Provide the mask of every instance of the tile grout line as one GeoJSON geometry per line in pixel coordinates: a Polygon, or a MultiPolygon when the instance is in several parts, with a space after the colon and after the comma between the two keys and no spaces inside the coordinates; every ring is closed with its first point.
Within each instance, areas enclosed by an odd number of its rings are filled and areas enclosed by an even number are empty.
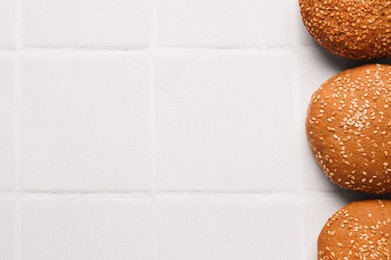
{"type": "MultiPolygon", "coordinates": [[[[301,121],[300,101],[301,103],[300,94],[300,84],[298,64],[299,64],[299,54],[302,47],[301,41],[297,40],[292,45],[292,49],[291,53],[293,57],[291,65],[293,69],[292,86],[293,86],[292,91],[292,96],[294,103],[294,109],[295,131],[297,135],[297,138],[299,138],[301,125],[305,123],[301,121]]],[[[294,35],[298,35],[299,29],[299,25],[295,23],[300,15],[297,11],[296,2],[291,2],[291,9],[296,11],[291,17],[294,28],[292,31],[294,35]]],[[[297,192],[303,193],[304,189],[303,176],[302,172],[298,172],[297,192]]],[[[296,171],[300,168],[297,162],[296,167],[296,171]]],[[[297,144],[300,139],[296,139],[297,144]]]]}
{"type": "Polygon", "coordinates": [[[16,259],[20,259],[20,252],[21,230],[21,200],[22,194],[20,185],[21,167],[21,96],[21,86],[20,81],[21,71],[20,56],[18,51],[16,51],[15,64],[15,98],[14,96],[15,104],[15,110],[14,114],[15,126],[15,152],[16,156],[15,163],[15,178],[16,212],[16,259]]]}
{"type": "MultiPolygon", "coordinates": [[[[301,197],[306,197],[316,195],[324,195],[324,196],[336,194],[355,194],[348,191],[305,191],[301,192],[287,191],[280,191],[276,190],[272,191],[223,191],[201,190],[190,191],[182,190],[174,190],[170,191],[159,191],[153,192],[149,191],[121,192],[116,191],[82,192],[75,191],[73,192],[51,191],[19,191],[19,193],[23,198],[42,197],[58,197],[81,198],[100,198],[104,197],[121,198],[146,198],[168,196],[172,195],[179,196],[222,196],[220,197],[229,196],[247,196],[270,197],[293,196],[298,198],[301,197]]],[[[11,191],[0,191],[0,198],[9,198],[14,197],[15,193],[11,191]]]]}
{"type": "Polygon", "coordinates": [[[15,189],[16,205],[16,211],[15,218],[16,216],[15,224],[16,234],[15,238],[16,240],[15,244],[16,254],[16,259],[20,259],[20,232],[21,234],[20,221],[21,217],[20,214],[21,200],[20,181],[21,161],[20,163],[21,155],[21,110],[21,106],[20,71],[20,59],[18,51],[16,51],[15,60],[15,69],[14,76],[15,74],[14,88],[15,86],[14,94],[15,92],[14,101],[14,121],[15,145],[15,189]]]}
{"type": "MultiPolygon", "coordinates": [[[[299,71],[296,64],[299,64],[299,59],[298,55],[299,55],[296,49],[293,53],[292,64],[293,69],[292,86],[292,96],[294,109],[293,115],[294,121],[295,137],[296,135],[295,145],[299,144],[300,132],[301,127],[299,126],[305,122],[301,122],[300,109],[300,103],[301,101],[299,93],[300,93],[299,86],[299,71]]],[[[305,189],[304,190],[303,174],[300,170],[300,159],[296,160],[295,169],[297,173],[296,192],[303,193],[305,189]]],[[[300,152],[297,156],[301,156],[300,152]]]]}
{"type": "Polygon", "coordinates": [[[150,21],[150,47],[149,51],[150,87],[150,93],[151,129],[151,133],[152,171],[152,187],[153,201],[152,224],[152,259],[157,260],[158,258],[158,204],[157,200],[158,190],[158,183],[157,160],[157,137],[156,98],[155,63],[155,55],[157,51],[158,46],[157,31],[158,15],[157,11],[158,7],[158,0],[151,0],[150,5],[151,14],[150,21]]]}
{"type": "MultiPolygon", "coordinates": [[[[297,185],[296,191],[299,195],[296,203],[297,203],[299,218],[299,238],[300,244],[299,249],[300,259],[306,259],[305,233],[305,224],[302,217],[305,213],[304,211],[303,200],[306,196],[304,192],[303,176],[303,172],[301,171],[299,166],[300,158],[297,159],[296,162],[297,179],[296,185],[297,185]]],[[[299,114],[300,109],[299,86],[298,67],[297,69],[298,59],[298,52],[296,48],[293,54],[292,66],[293,68],[293,89],[294,111],[295,111],[293,116],[295,120],[296,144],[299,142],[300,133],[299,132],[300,117],[299,114]]],[[[300,155],[295,156],[301,156],[300,155]]]]}
{"type": "MultiPolygon", "coordinates": [[[[137,48],[106,48],[102,47],[96,48],[94,46],[83,48],[77,48],[63,47],[53,48],[27,47],[21,46],[20,51],[32,53],[36,52],[39,53],[43,52],[66,53],[95,53],[122,52],[151,52],[152,48],[154,52],[165,53],[184,53],[182,54],[190,53],[192,54],[196,52],[205,53],[225,53],[229,54],[234,53],[249,53],[270,54],[276,52],[280,53],[281,52],[290,53],[295,49],[291,46],[272,47],[254,48],[211,48],[203,47],[181,46],[152,46],[152,43],[150,46],[137,48]]],[[[6,52],[10,49],[4,49],[0,48],[0,52],[6,52]]]]}
{"type": "MultiPolygon", "coordinates": [[[[293,102],[293,112],[294,126],[293,126],[295,134],[295,147],[299,143],[300,133],[300,127],[299,125],[303,122],[300,122],[300,105],[299,86],[298,67],[297,69],[298,59],[298,53],[296,50],[291,54],[292,56],[291,64],[292,68],[292,86],[291,91],[293,102]]],[[[300,160],[296,160],[295,165],[295,170],[297,173],[296,192],[301,193],[304,191],[303,178],[302,173],[299,169],[301,168],[299,164],[300,160]]],[[[299,154],[295,156],[301,156],[299,154]]]]}
{"type": "MultiPolygon", "coordinates": [[[[291,62],[292,70],[292,95],[294,111],[293,117],[294,119],[295,136],[296,138],[295,143],[297,147],[300,140],[300,131],[302,122],[300,122],[301,118],[300,113],[300,85],[299,70],[298,66],[299,62],[299,55],[301,44],[299,41],[294,41],[292,48],[292,64],[291,62]]],[[[305,224],[302,216],[304,216],[304,206],[303,202],[306,197],[304,190],[303,173],[300,169],[301,155],[300,153],[295,155],[299,158],[296,161],[295,169],[297,173],[296,192],[299,194],[296,203],[297,208],[299,216],[298,222],[299,228],[299,255],[300,259],[306,259],[305,232],[305,224]]],[[[296,22],[299,15],[296,11],[292,15],[293,34],[298,36],[299,26],[296,22]]],[[[294,2],[290,2],[292,10],[297,10],[295,5],[298,3],[294,2]]]]}
{"type": "Polygon", "coordinates": [[[21,74],[21,62],[20,51],[23,47],[23,23],[22,4],[22,0],[16,0],[15,4],[16,28],[16,36],[15,43],[16,47],[15,54],[15,69],[14,73],[15,77],[14,86],[15,87],[14,92],[15,93],[14,100],[14,109],[15,153],[15,193],[16,197],[15,220],[15,260],[22,260],[22,255],[21,251],[22,247],[22,235],[21,218],[22,220],[21,211],[21,198],[22,196],[20,180],[21,178],[21,127],[22,105],[22,97],[21,74]]]}

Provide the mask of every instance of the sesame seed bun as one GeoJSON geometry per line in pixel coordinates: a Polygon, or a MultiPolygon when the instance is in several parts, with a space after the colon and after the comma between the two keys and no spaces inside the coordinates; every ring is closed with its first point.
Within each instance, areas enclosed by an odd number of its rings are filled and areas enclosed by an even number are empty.
{"type": "Polygon", "coordinates": [[[366,201],[360,201],[352,202],[336,212],[327,222],[320,233],[318,240],[318,260],[335,259],[351,260],[358,259],[391,259],[391,243],[390,239],[391,231],[391,201],[385,200],[370,200],[366,201]]]}
{"type": "Polygon", "coordinates": [[[309,144],[314,156],[328,178],[334,183],[347,189],[377,194],[383,194],[391,192],[391,66],[371,64],[347,70],[333,77],[321,85],[319,89],[313,94],[308,109],[306,121],[306,131],[309,144]]]}
{"type": "Polygon", "coordinates": [[[304,24],[309,32],[320,45],[337,55],[353,59],[366,59],[386,57],[391,57],[391,2],[388,0],[369,0],[365,1],[361,0],[299,0],[301,13],[304,24]]]}

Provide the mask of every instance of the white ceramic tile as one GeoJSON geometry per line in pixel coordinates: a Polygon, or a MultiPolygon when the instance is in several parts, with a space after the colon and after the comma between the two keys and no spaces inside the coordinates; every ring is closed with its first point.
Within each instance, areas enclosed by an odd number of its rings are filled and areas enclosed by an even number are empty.
{"type": "Polygon", "coordinates": [[[22,237],[21,254],[23,260],[31,259],[82,260],[88,259],[101,260],[113,259],[124,260],[128,259],[143,260],[152,259],[152,202],[146,199],[132,200],[123,199],[119,200],[92,200],[52,199],[42,200],[24,200],[22,206],[22,237]]]}
{"type": "Polygon", "coordinates": [[[16,0],[4,0],[0,1],[0,48],[15,48],[16,40],[16,0]]]}
{"type": "Polygon", "coordinates": [[[14,200],[10,199],[0,199],[0,228],[1,232],[0,233],[0,258],[2,259],[11,260],[15,259],[15,230],[16,225],[15,220],[15,207],[14,200]]]}
{"type": "Polygon", "coordinates": [[[15,172],[15,139],[14,124],[15,120],[14,115],[14,111],[15,101],[14,97],[15,87],[15,67],[13,55],[4,54],[0,54],[0,190],[11,190],[14,188],[15,172]]]}
{"type": "Polygon", "coordinates": [[[298,213],[294,200],[258,199],[254,197],[227,197],[217,198],[210,197],[200,198],[164,199],[159,201],[158,208],[159,215],[158,256],[160,260],[168,260],[185,259],[189,260],[208,259],[220,260],[283,259],[300,259],[297,244],[299,237],[299,228],[296,224],[298,220],[298,213]]]}
{"type": "Polygon", "coordinates": [[[286,0],[265,1],[253,0],[189,0],[185,1],[181,0],[158,0],[158,24],[159,42],[164,45],[191,46],[231,47],[256,46],[268,46],[291,45],[291,30],[289,24],[293,23],[292,1],[286,0]]]}
{"type": "Polygon", "coordinates": [[[113,47],[120,47],[124,48],[145,46],[149,45],[150,23],[150,0],[85,0],[81,1],[77,0],[22,0],[23,8],[23,37],[25,46],[42,47],[113,47]]]}
{"type": "Polygon", "coordinates": [[[22,187],[27,190],[56,190],[105,191],[136,191],[149,190],[151,180],[150,109],[150,89],[148,77],[148,60],[144,55],[120,53],[97,54],[93,52],[84,54],[23,54],[22,69],[23,101],[22,128],[22,187]]]}
{"type": "Polygon", "coordinates": [[[254,53],[245,55],[224,54],[208,55],[197,54],[184,56],[174,55],[163,55],[158,58],[156,71],[157,97],[157,151],[159,186],[160,190],[213,190],[236,191],[261,190],[292,190],[296,187],[295,154],[294,141],[296,137],[293,130],[291,84],[291,57],[283,54],[263,55],[254,53]]]}

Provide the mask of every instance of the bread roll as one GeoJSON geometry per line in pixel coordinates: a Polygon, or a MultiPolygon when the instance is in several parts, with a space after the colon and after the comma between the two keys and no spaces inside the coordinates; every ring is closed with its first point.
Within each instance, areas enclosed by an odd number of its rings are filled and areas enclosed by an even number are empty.
{"type": "Polygon", "coordinates": [[[327,222],[321,231],[318,240],[318,260],[339,259],[347,260],[364,259],[391,259],[391,240],[391,201],[385,200],[370,200],[362,201],[352,202],[336,212],[327,222]]]}
{"type": "Polygon", "coordinates": [[[324,83],[313,95],[308,109],[306,121],[306,131],[309,144],[314,156],[328,178],[333,182],[347,189],[377,194],[391,193],[391,65],[379,65],[371,64],[347,70],[333,77],[324,83]]]}
{"type": "Polygon", "coordinates": [[[391,2],[388,0],[321,0],[300,0],[300,6],[303,22],[309,32],[320,45],[337,55],[353,59],[367,59],[385,57],[391,57],[391,2]]]}

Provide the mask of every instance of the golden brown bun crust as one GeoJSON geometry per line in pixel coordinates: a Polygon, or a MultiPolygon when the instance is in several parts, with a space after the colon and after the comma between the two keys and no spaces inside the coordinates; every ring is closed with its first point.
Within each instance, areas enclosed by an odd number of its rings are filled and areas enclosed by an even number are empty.
{"type": "Polygon", "coordinates": [[[385,57],[391,57],[391,2],[387,0],[299,0],[303,22],[309,32],[320,45],[337,55],[353,59],[367,59],[385,57]]]}
{"type": "Polygon", "coordinates": [[[339,259],[347,260],[364,259],[391,259],[391,243],[390,239],[391,231],[391,201],[385,200],[370,200],[366,201],[359,201],[350,203],[335,213],[327,222],[320,233],[318,240],[318,260],[339,259]]]}
{"type": "Polygon", "coordinates": [[[371,64],[347,70],[333,77],[324,83],[313,95],[307,112],[306,125],[307,136],[311,150],[326,176],[334,183],[348,189],[377,194],[391,193],[391,66],[371,64]]]}

